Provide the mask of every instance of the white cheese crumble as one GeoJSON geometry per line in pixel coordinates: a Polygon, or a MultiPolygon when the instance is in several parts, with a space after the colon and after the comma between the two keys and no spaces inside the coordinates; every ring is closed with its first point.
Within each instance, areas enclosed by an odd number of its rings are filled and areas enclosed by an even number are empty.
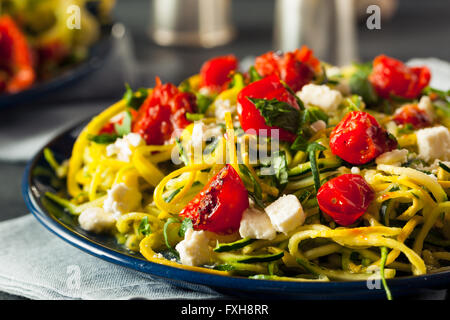
{"type": "Polygon", "coordinates": [[[214,103],[214,107],[215,117],[219,120],[224,120],[225,118],[225,112],[229,112],[233,115],[236,111],[236,104],[232,104],[230,100],[226,99],[226,100],[221,99],[217,99],[214,103]]]}
{"type": "Polygon", "coordinates": [[[175,248],[178,252],[180,256],[180,260],[183,265],[198,266],[209,263],[211,258],[211,249],[209,246],[209,239],[205,231],[195,231],[190,228],[185,233],[185,237],[182,241],[177,244],[175,248]]]}
{"type": "Polygon", "coordinates": [[[316,132],[326,129],[327,125],[325,121],[321,120],[317,120],[310,125],[313,131],[314,130],[316,132]]]}
{"type": "Polygon", "coordinates": [[[129,162],[134,149],[139,146],[144,145],[145,143],[141,136],[136,133],[129,133],[122,138],[118,138],[114,143],[110,144],[106,147],[106,153],[108,157],[116,155],[118,160],[126,162],[129,162]]]}
{"type": "Polygon", "coordinates": [[[359,168],[355,166],[351,168],[351,173],[354,174],[360,174],[361,172],[359,168]]]}
{"type": "Polygon", "coordinates": [[[242,238],[261,239],[270,240],[274,239],[276,235],[276,231],[272,224],[270,219],[266,212],[265,212],[251,206],[244,211],[240,224],[239,232],[242,238]]]}
{"type": "Polygon", "coordinates": [[[112,213],[116,216],[120,216],[121,214],[131,212],[139,207],[142,197],[141,193],[135,188],[131,188],[124,183],[115,184],[111,189],[107,191],[107,197],[104,202],[103,209],[107,212],[112,213]]]}
{"type": "Polygon", "coordinates": [[[223,135],[222,131],[221,127],[220,127],[215,124],[206,125],[201,121],[196,121],[194,124],[191,137],[191,143],[194,148],[194,149],[203,147],[203,143],[208,140],[214,137],[218,138],[223,135]]]}
{"type": "Polygon", "coordinates": [[[341,92],[329,88],[328,86],[324,85],[307,84],[300,90],[302,91],[297,92],[297,96],[306,104],[317,106],[324,110],[324,111],[328,113],[332,113],[336,111],[338,107],[342,100],[342,96],[341,92]]]}
{"type": "Polygon", "coordinates": [[[103,208],[99,207],[93,207],[85,209],[79,216],[78,219],[81,229],[92,232],[99,233],[106,231],[113,227],[113,226],[116,221],[114,217],[111,213],[107,213],[103,208]]]}
{"type": "Polygon", "coordinates": [[[265,210],[269,217],[275,230],[286,234],[304,223],[305,219],[305,214],[303,210],[300,202],[295,195],[290,194],[288,195],[284,195],[268,206],[265,210]]]}
{"type": "Polygon", "coordinates": [[[418,104],[418,108],[426,113],[430,120],[433,121],[435,120],[435,115],[434,108],[432,104],[431,99],[427,96],[422,96],[418,104]]]}
{"type": "Polygon", "coordinates": [[[450,132],[446,127],[442,126],[438,126],[434,127],[417,130],[416,132],[417,142],[419,153],[419,158],[428,161],[435,159],[450,160],[450,132]]]}
{"type": "Polygon", "coordinates": [[[408,150],[406,149],[402,149],[398,150],[394,150],[387,152],[384,153],[378,156],[375,160],[375,161],[377,165],[382,164],[390,165],[399,166],[403,163],[407,162],[408,158],[408,150]]]}

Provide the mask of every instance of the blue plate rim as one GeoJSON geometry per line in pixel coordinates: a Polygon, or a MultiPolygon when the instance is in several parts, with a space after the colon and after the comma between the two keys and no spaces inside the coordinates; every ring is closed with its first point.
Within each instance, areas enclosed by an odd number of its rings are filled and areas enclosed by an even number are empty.
{"type": "MultiPolygon", "coordinates": [[[[27,207],[38,221],[48,230],[71,245],[87,253],[106,261],[168,280],[178,282],[185,282],[193,284],[204,285],[215,288],[236,289],[246,292],[276,293],[321,295],[328,293],[333,294],[341,292],[342,294],[353,292],[380,293],[380,290],[372,290],[367,287],[367,281],[298,282],[288,281],[279,281],[256,279],[234,276],[217,275],[168,266],[133,257],[98,244],[94,241],[67,228],[55,219],[40,206],[32,191],[32,170],[43,154],[43,150],[57,140],[71,132],[80,128],[88,120],[84,120],[78,124],[58,134],[39,150],[27,164],[22,179],[22,194],[27,207]]],[[[399,290],[412,289],[441,288],[447,287],[450,282],[450,270],[418,276],[401,277],[387,280],[391,291],[395,292],[399,290]]]]}

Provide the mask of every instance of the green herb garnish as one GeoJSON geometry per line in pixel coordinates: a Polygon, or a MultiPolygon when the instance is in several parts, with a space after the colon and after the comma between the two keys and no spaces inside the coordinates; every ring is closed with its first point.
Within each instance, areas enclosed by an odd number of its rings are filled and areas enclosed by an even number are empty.
{"type": "Polygon", "coordinates": [[[138,228],[138,233],[143,235],[146,236],[147,236],[152,233],[151,232],[150,224],[146,215],[141,221],[138,228]]]}
{"type": "Polygon", "coordinates": [[[284,129],[292,133],[296,133],[299,126],[300,120],[300,112],[289,104],[285,102],[274,99],[260,99],[247,97],[255,106],[259,110],[265,121],[268,126],[273,126],[284,129]]]}

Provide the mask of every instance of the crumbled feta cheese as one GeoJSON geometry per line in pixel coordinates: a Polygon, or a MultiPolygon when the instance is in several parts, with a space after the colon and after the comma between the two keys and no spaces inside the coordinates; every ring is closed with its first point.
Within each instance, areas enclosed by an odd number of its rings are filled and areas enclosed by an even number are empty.
{"type": "Polygon", "coordinates": [[[312,129],[316,132],[326,129],[326,125],[327,126],[326,122],[322,120],[319,120],[314,122],[310,125],[312,129]]]}
{"type": "Polygon", "coordinates": [[[236,104],[232,104],[230,100],[217,99],[214,103],[215,109],[214,108],[215,116],[218,120],[224,120],[225,118],[225,112],[229,112],[233,115],[236,111],[236,104]]]}
{"type": "Polygon", "coordinates": [[[180,260],[183,265],[198,266],[209,263],[211,258],[211,249],[209,246],[209,239],[205,231],[195,231],[190,228],[185,232],[185,237],[182,241],[177,244],[175,248],[178,252],[180,256],[180,260]]]}
{"type": "Polygon", "coordinates": [[[351,173],[354,174],[360,174],[361,172],[359,168],[354,166],[354,167],[351,168],[351,173]]]}
{"type": "Polygon", "coordinates": [[[193,147],[196,148],[202,148],[203,144],[203,134],[205,129],[205,125],[203,122],[199,121],[198,121],[194,123],[194,124],[191,137],[191,142],[193,147]]]}
{"type": "Polygon", "coordinates": [[[296,196],[291,194],[287,195],[284,195],[268,206],[265,210],[269,217],[274,227],[277,231],[285,233],[285,234],[299,226],[303,224],[305,220],[305,214],[303,210],[300,202],[296,196]]]}
{"type": "Polygon", "coordinates": [[[416,132],[417,142],[419,153],[419,158],[428,161],[434,159],[450,160],[450,132],[446,127],[442,126],[438,126],[434,127],[421,129],[416,132]]]}
{"type": "Polygon", "coordinates": [[[78,218],[79,223],[81,228],[87,231],[99,233],[106,231],[113,227],[113,226],[116,221],[113,215],[109,213],[105,212],[104,208],[98,207],[91,207],[93,208],[88,208],[81,213],[78,218]]]}
{"type": "Polygon", "coordinates": [[[400,150],[394,150],[387,152],[384,153],[378,156],[375,160],[376,164],[383,164],[390,165],[399,166],[403,163],[407,162],[408,158],[408,150],[406,149],[402,149],[400,150]]]}
{"type": "Polygon", "coordinates": [[[272,225],[271,221],[269,217],[265,212],[254,207],[250,206],[249,208],[244,211],[240,224],[239,232],[241,237],[245,238],[258,239],[262,239],[271,240],[275,238],[276,234],[276,230],[272,225]]]}
{"type": "Polygon", "coordinates": [[[368,169],[370,170],[365,170],[364,175],[364,179],[365,179],[367,183],[372,184],[376,183],[375,182],[375,178],[377,174],[377,171],[372,169],[368,169]]]}
{"type": "Polygon", "coordinates": [[[221,127],[220,127],[215,124],[205,125],[202,121],[198,121],[194,123],[194,124],[191,137],[191,142],[194,149],[203,147],[203,142],[208,140],[214,137],[218,138],[222,135],[222,131],[221,127]]]}
{"type": "Polygon", "coordinates": [[[435,117],[434,107],[433,106],[431,100],[428,96],[422,96],[418,104],[418,107],[419,109],[424,111],[430,119],[432,121],[434,121],[435,117]]]}
{"type": "Polygon", "coordinates": [[[103,209],[107,212],[113,213],[115,216],[125,213],[131,212],[139,207],[142,197],[141,193],[135,188],[131,188],[124,183],[115,184],[111,189],[107,191],[107,196],[104,202],[103,209]]]}
{"type": "Polygon", "coordinates": [[[339,91],[331,89],[328,86],[324,85],[306,84],[297,95],[304,103],[317,106],[321,108],[328,113],[333,113],[338,107],[342,100],[342,95],[339,91]]]}
{"type": "Polygon", "coordinates": [[[118,160],[126,162],[129,162],[133,151],[136,147],[146,144],[142,138],[139,134],[135,133],[129,133],[122,138],[118,138],[114,143],[107,145],[106,150],[107,156],[111,156],[116,155],[118,160]]]}

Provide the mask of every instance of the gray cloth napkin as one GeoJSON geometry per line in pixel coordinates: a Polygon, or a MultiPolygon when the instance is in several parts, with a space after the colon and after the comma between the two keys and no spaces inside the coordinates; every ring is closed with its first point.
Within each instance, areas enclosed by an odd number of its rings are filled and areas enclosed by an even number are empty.
{"type": "Polygon", "coordinates": [[[32,299],[127,299],[134,298],[159,299],[222,299],[228,297],[208,287],[198,285],[187,285],[183,287],[176,286],[158,278],[101,260],[82,251],[68,244],[41,226],[31,214],[0,223],[0,287],[2,291],[32,299]]]}

